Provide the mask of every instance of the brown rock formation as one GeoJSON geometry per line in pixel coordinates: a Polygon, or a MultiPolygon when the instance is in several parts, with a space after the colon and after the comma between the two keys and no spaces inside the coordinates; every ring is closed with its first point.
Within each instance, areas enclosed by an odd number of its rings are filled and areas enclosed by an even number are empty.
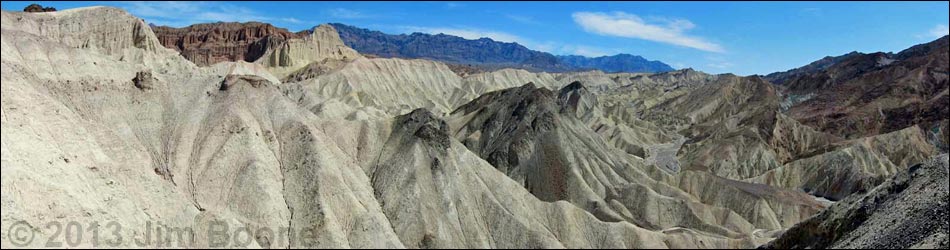
{"type": "Polygon", "coordinates": [[[164,26],[152,27],[163,46],[180,51],[184,57],[198,65],[203,66],[209,65],[224,61],[237,61],[241,60],[251,62],[262,56],[267,49],[282,43],[287,39],[303,37],[307,32],[292,33],[285,29],[275,27],[269,24],[256,22],[239,23],[233,22],[220,22],[214,23],[192,25],[184,28],[175,28],[164,26]]]}
{"type": "Polygon", "coordinates": [[[150,71],[141,71],[136,73],[136,76],[132,80],[135,87],[142,90],[148,90],[153,88],[155,81],[150,71]]]}
{"type": "Polygon", "coordinates": [[[24,8],[23,12],[55,12],[57,8],[51,7],[44,7],[38,4],[33,3],[35,4],[31,4],[24,8]]]}
{"type": "Polygon", "coordinates": [[[787,97],[802,100],[796,103],[790,103],[789,115],[799,121],[827,132],[850,138],[856,138],[896,131],[915,125],[928,129],[938,126],[940,121],[949,115],[950,105],[948,94],[948,36],[932,42],[915,46],[896,54],[879,53],[852,55],[822,70],[805,73],[791,77],[784,84],[788,89],[787,97]]]}

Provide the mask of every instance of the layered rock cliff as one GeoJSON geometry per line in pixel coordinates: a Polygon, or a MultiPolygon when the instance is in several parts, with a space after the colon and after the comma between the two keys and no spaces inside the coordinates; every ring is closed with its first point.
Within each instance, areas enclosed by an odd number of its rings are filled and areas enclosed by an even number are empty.
{"type": "Polygon", "coordinates": [[[205,66],[228,61],[242,61],[253,62],[262,56],[265,52],[291,38],[303,38],[308,32],[293,33],[281,28],[275,27],[269,24],[257,22],[238,23],[234,22],[220,22],[216,23],[197,24],[182,28],[176,28],[165,26],[152,27],[162,45],[180,52],[182,56],[200,66],[205,66]]]}
{"type": "Polygon", "coordinates": [[[327,60],[342,61],[351,61],[362,57],[359,53],[343,44],[334,28],[329,25],[320,25],[312,29],[308,35],[301,38],[293,38],[272,46],[258,59],[254,62],[270,67],[275,74],[282,77],[306,67],[313,63],[322,63],[327,60]]]}

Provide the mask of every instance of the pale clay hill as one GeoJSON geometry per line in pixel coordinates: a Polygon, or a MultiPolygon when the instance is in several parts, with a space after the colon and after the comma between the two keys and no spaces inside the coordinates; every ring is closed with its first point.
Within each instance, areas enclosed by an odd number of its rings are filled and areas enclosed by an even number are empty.
{"type": "MultiPolygon", "coordinates": [[[[195,229],[196,246],[211,246],[207,228],[221,220],[231,227],[313,229],[315,237],[291,241],[284,235],[258,235],[249,247],[415,248],[754,248],[767,243],[802,221],[814,221],[829,204],[819,197],[836,200],[863,195],[890,177],[930,158],[939,151],[920,127],[850,140],[819,132],[782,114],[780,92],[759,78],[707,74],[689,69],[658,74],[606,74],[602,72],[548,73],[508,69],[459,76],[443,63],[425,60],[365,58],[343,44],[331,25],[319,25],[307,36],[277,43],[254,62],[223,62],[201,68],[160,43],[148,25],[118,8],[92,7],[42,13],[2,12],[2,199],[2,229],[24,220],[43,240],[51,235],[39,228],[49,221],[120,222],[124,239],[141,238],[148,221],[195,229]]],[[[0,243],[5,249],[14,246],[5,236],[0,243]]],[[[88,237],[79,246],[93,246],[88,237]]],[[[102,235],[102,240],[115,240],[114,235],[102,235]]],[[[130,240],[120,246],[136,247],[130,240]]]]}

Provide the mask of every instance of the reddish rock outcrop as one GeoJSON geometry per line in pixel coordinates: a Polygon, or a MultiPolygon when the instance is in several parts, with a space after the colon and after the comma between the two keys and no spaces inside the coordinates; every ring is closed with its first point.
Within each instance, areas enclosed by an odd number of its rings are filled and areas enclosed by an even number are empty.
{"type": "Polygon", "coordinates": [[[56,8],[52,7],[44,7],[38,4],[33,3],[35,4],[31,4],[24,8],[23,12],[53,12],[57,11],[56,8]]]}
{"type": "Polygon", "coordinates": [[[251,62],[261,57],[268,48],[281,44],[288,39],[304,37],[308,32],[292,33],[285,29],[275,27],[269,24],[257,22],[238,23],[234,22],[220,22],[214,23],[192,25],[184,28],[175,28],[164,26],[152,28],[163,46],[177,50],[187,59],[202,67],[224,61],[237,61],[241,60],[251,62]]]}
{"type": "Polygon", "coordinates": [[[791,76],[784,84],[790,97],[808,97],[802,102],[793,104],[789,110],[789,115],[803,123],[837,135],[849,138],[855,138],[891,132],[919,124],[922,128],[932,128],[949,115],[948,80],[948,36],[932,42],[915,46],[896,54],[880,53],[848,55],[840,61],[821,70],[791,76]]]}

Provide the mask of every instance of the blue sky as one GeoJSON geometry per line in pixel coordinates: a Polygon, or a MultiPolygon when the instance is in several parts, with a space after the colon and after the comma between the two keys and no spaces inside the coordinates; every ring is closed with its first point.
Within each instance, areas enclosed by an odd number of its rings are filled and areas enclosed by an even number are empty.
{"type": "MultiPolygon", "coordinates": [[[[574,54],[593,56],[627,53],[665,62],[676,68],[690,67],[710,73],[763,74],[795,68],[829,55],[841,55],[852,51],[867,52],[896,52],[916,44],[928,42],[947,34],[950,23],[950,4],[943,2],[93,2],[52,2],[36,1],[42,5],[65,9],[84,6],[103,5],[120,7],[149,22],[179,27],[195,23],[222,21],[263,21],[295,31],[307,29],[322,23],[338,22],[394,34],[416,32],[452,34],[472,39],[487,37],[506,42],[517,42],[529,48],[556,54],[574,54]]],[[[2,1],[2,9],[18,11],[32,2],[16,2],[2,1]]]]}

